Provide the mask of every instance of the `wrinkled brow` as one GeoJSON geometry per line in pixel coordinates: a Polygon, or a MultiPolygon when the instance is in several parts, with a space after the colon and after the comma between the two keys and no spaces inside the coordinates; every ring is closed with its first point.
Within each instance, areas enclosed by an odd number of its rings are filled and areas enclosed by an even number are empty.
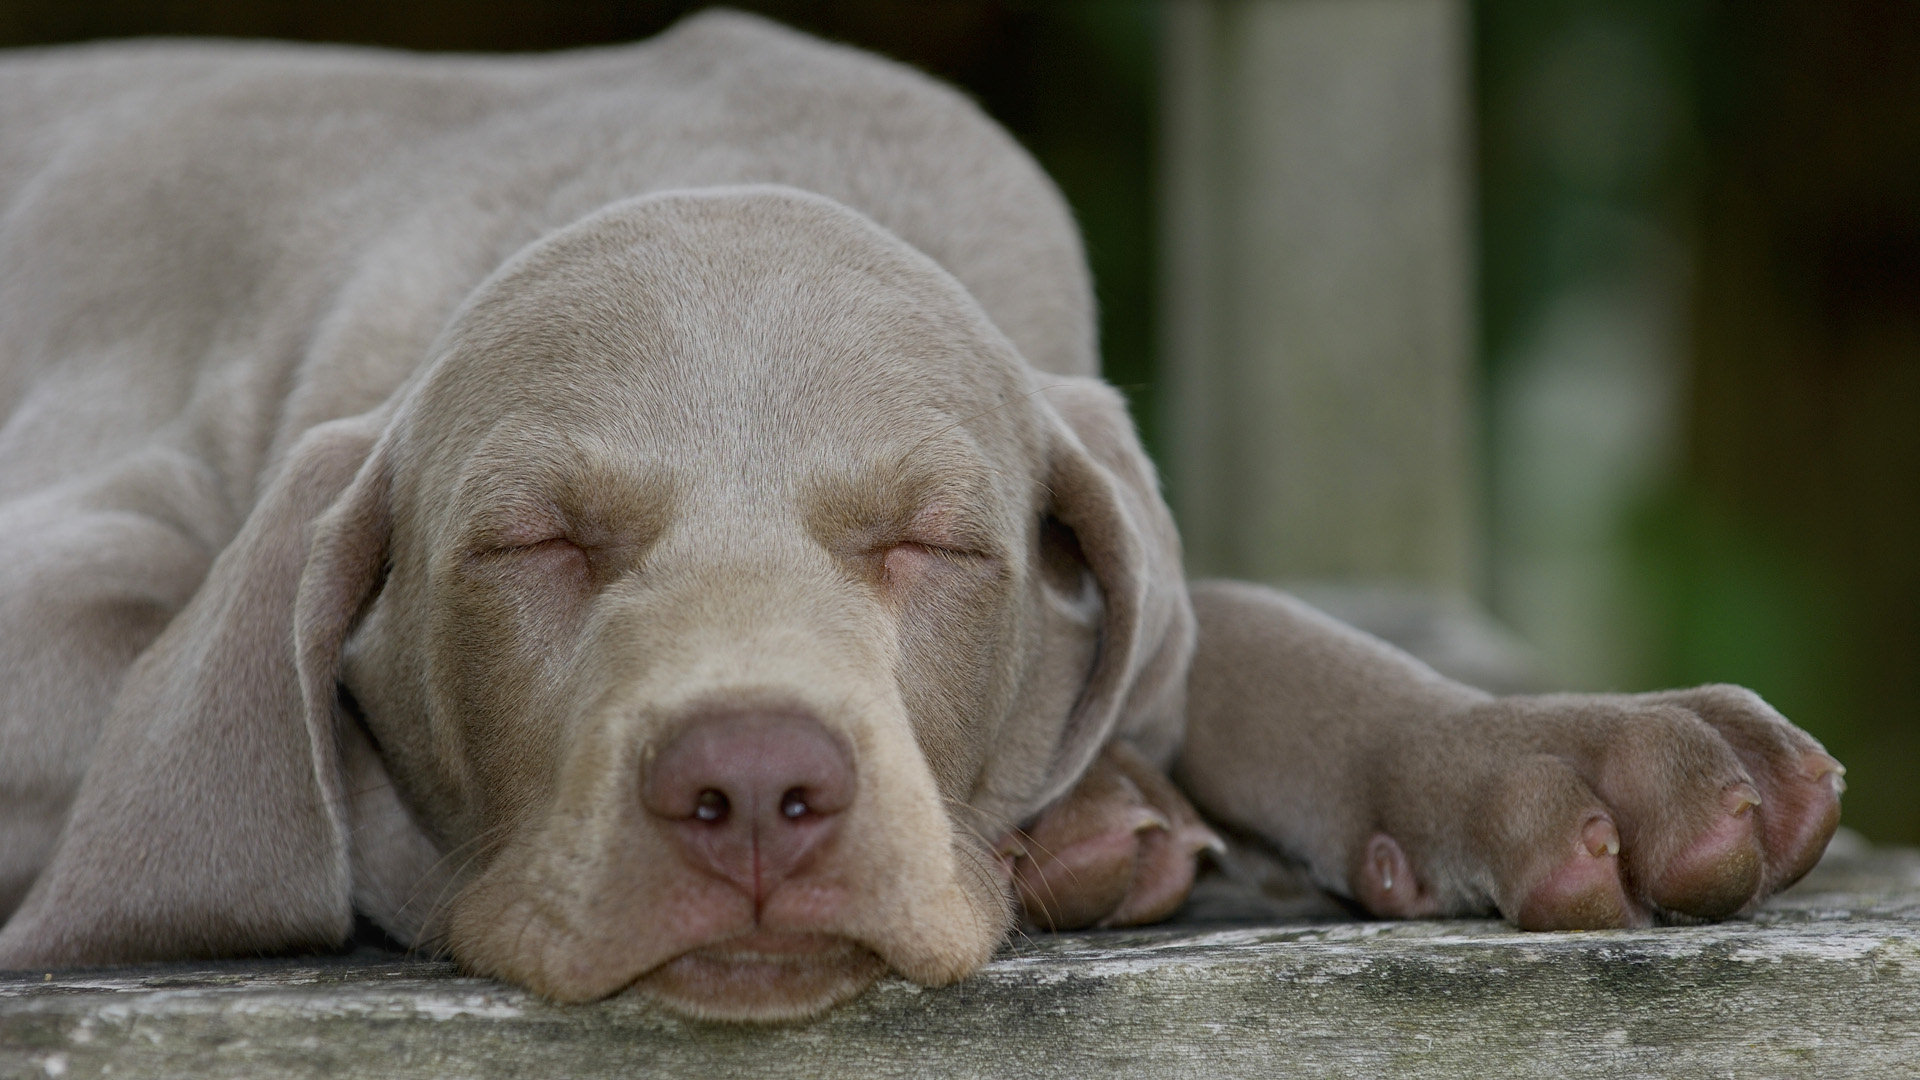
{"type": "Polygon", "coordinates": [[[987,462],[969,448],[956,444],[922,445],[903,451],[879,455],[816,474],[806,488],[804,513],[809,531],[829,547],[875,544],[907,539],[1004,557],[1006,513],[996,495],[996,477],[987,462]]]}
{"type": "Polygon", "coordinates": [[[466,460],[446,518],[461,547],[471,549],[529,543],[561,535],[590,547],[648,538],[658,534],[670,521],[680,488],[671,469],[633,454],[619,454],[559,437],[535,450],[504,445],[505,440],[489,440],[466,460]]]}

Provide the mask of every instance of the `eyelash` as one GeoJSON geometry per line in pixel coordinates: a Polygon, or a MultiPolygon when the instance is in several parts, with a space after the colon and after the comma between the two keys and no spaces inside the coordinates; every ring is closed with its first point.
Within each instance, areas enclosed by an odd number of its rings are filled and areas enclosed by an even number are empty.
{"type": "Polygon", "coordinates": [[[492,546],[477,550],[468,558],[475,562],[494,562],[520,556],[532,555],[544,550],[571,549],[586,554],[586,549],[567,537],[557,536],[525,544],[492,546]]]}
{"type": "Polygon", "coordinates": [[[953,559],[973,560],[991,558],[987,553],[969,548],[955,547],[917,540],[895,541],[879,550],[885,551],[901,548],[910,548],[953,559]]]}

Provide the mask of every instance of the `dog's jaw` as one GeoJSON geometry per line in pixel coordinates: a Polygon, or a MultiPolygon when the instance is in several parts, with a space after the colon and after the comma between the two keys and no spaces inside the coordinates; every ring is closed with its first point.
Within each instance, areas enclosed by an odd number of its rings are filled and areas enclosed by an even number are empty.
{"type": "Polygon", "coordinates": [[[484,874],[453,903],[446,945],[468,971],[521,984],[554,1001],[577,1004],[634,992],[691,1019],[771,1023],[816,1016],[855,997],[889,973],[927,987],[945,986],[979,970],[1013,927],[1010,885],[1003,875],[979,871],[985,856],[962,859],[961,879],[932,895],[828,911],[774,904],[758,916],[718,891],[704,891],[684,880],[685,892],[635,904],[636,889],[621,889],[595,903],[565,896],[566,890],[529,890],[484,874]],[[909,916],[889,926],[884,911],[909,916]]]}

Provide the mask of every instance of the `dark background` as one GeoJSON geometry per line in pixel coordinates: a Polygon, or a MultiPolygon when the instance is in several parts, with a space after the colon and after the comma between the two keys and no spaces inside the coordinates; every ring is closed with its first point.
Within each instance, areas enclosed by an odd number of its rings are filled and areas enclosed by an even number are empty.
{"type": "Polygon", "coordinates": [[[1824,741],[1850,769],[1845,821],[1879,839],[1920,842],[1920,5],[1904,0],[1487,0],[1475,14],[1481,163],[1482,328],[1487,387],[1498,387],[1529,319],[1570,281],[1630,281],[1664,259],[1677,263],[1678,460],[1620,521],[1615,542],[1648,611],[1640,628],[1651,640],[1634,688],[1715,680],[1749,683],[1824,741]],[[1554,132],[1578,131],[1615,149],[1553,148],[1554,132]],[[1650,256],[1647,233],[1657,233],[1669,250],[1650,256]]]}
{"type": "MultiPolygon", "coordinates": [[[[1480,304],[1492,564],[1510,541],[1502,514],[1500,387],[1517,377],[1527,330],[1570,288],[1632,288],[1652,275],[1673,283],[1680,396],[1677,457],[1608,530],[1646,619],[1618,630],[1645,639],[1636,668],[1616,675],[1619,690],[1725,679],[1753,685],[1819,737],[1850,767],[1847,822],[1876,838],[1920,843],[1920,4],[1905,0],[1482,0],[1473,11],[1480,186],[1480,304]]],[[[1083,225],[1100,294],[1106,371],[1129,393],[1155,447],[1153,269],[1157,4],[1149,0],[1026,3],[949,0],[764,0],[733,4],[902,59],[963,86],[1032,150],[1065,191],[1083,225]]],[[[0,0],[0,45],[153,34],[252,36],[458,50],[546,49],[646,37],[702,3],[425,0],[395,3],[204,0],[0,0]]],[[[1498,614],[1506,603],[1497,569],[1484,599],[1498,614]]]]}

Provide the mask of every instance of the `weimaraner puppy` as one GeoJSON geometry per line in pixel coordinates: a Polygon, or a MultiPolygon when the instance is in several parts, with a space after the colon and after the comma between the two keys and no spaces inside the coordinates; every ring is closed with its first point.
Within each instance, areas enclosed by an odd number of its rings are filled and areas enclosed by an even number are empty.
{"type": "Polygon", "coordinates": [[[1648,695],[1493,698],[1263,587],[1184,582],[1176,533],[1119,397],[1097,380],[1089,282],[1067,208],[1033,163],[961,96],[897,65],[724,13],[631,47],[506,60],[253,45],[122,44],[17,54],[0,67],[0,910],[0,969],[335,948],[360,912],[398,939],[567,1002],[638,989],[692,1015],[753,1020],[812,1015],[890,973],[935,986],[975,971],[1026,913],[1042,925],[1129,924],[1163,917],[1181,901],[1213,823],[1259,837],[1331,891],[1382,917],[1495,911],[1528,929],[1618,926],[1746,913],[1814,863],[1838,820],[1839,764],[1748,691],[1722,686],[1648,695]]]}

